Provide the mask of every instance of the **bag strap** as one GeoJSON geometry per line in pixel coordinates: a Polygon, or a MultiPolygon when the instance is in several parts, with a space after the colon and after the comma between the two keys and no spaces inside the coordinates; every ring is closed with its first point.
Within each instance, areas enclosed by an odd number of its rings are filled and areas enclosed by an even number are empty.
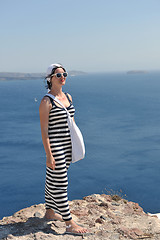
{"type": "Polygon", "coordinates": [[[62,106],[67,113],[67,114],[70,118],[72,116],[70,114],[66,108],[65,106],[64,108],[64,106],[59,99],[57,99],[54,95],[47,93],[45,96],[51,97],[52,99],[62,106]]]}

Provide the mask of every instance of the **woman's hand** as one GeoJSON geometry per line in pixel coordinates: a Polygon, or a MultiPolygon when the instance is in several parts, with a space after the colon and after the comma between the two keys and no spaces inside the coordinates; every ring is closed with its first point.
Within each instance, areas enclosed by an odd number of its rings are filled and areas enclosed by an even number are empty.
{"type": "Polygon", "coordinates": [[[55,170],[55,160],[53,156],[50,156],[46,158],[46,163],[47,167],[51,168],[51,169],[55,170]]]}

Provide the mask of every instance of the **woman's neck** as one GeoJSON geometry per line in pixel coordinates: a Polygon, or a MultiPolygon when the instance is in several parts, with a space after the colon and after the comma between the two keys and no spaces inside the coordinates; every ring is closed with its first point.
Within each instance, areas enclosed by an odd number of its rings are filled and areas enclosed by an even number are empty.
{"type": "Polygon", "coordinates": [[[64,94],[62,91],[62,88],[54,88],[50,90],[50,93],[56,97],[58,98],[62,98],[64,94]]]}

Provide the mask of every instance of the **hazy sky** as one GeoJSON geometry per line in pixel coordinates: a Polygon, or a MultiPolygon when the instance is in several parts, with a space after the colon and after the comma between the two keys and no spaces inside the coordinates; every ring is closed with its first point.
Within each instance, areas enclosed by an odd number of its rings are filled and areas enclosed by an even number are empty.
{"type": "Polygon", "coordinates": [[[59,0],[0,0],[0,72],[6,71],[9,72],[45,72],[49,64],[56,62],[60,62],[69,70],[79,70],[91,72],[109,71],[146,70],[160,70],[160,0],[59,0]]]}

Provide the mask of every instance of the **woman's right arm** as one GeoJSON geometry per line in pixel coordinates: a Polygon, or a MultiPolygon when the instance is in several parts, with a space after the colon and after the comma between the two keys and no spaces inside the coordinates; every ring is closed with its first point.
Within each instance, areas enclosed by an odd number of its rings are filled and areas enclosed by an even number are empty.
{"type": "Polygon", "coordinates": [[[48,129],[49,113],[51,109],[52,106],[50,101],[48,97],[44,97],[41,102],[39,109],[40,119],[41,130],[42,140],[46,154],[46,165],[54,170],[55,168],[55,161],[51,151],[49,139],[48,133],[48,129]]]}

